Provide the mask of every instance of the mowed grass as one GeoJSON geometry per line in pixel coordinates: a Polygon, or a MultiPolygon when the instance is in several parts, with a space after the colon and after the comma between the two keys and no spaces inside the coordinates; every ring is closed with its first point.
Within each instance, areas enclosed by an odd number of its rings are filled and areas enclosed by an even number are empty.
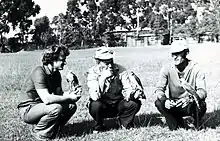
{"type": "MultiPolygon", "coordinates": [[[[61,72],[64,79],[66,74],[69,70],[73,70],[78,77],[83,88],[83,96],[77,103],[78,107],[77,111],[73,116],[66,126],[62,135],[57,139],[53,139],[56,141],[82,140],[119,141],[144,141],[153,140],[176,141],[186,141],[191,140],[195,141],[206,140],[220,140],[220,111],[218,110],[220,106],[220,63],[219,59],[220,49],[220,45],[209,43],[207,44],[193,44],[190,46],[191,52],[189,57],[199,62],[206,75],[208,96],[207,100],[207,112],[203,120],[205,128],[199,131],[193,130],[192,129],[188,130],[180,129],[176,131],[169,131],[167,125],[161,120],[161,116],[158,112],[154,105],[156,97],[153,93],[158,79],[159,71],[162,66],[170,61],[169,46],[154,46],[143,48],[112,48],[116,53],[115,60],[117,63],[122,65],[126,68],[134,71],[140,78],[144,86],[147,99],[142,101],[142,106],[135,119],[135,128],[128,130],[116,130],[116,123],[115,119],[106,119],[105,122],[109,127],[108,131],[96,134],[91,134],[91,128],[94,122],[88,112],[86,105],[88,98],[88,91],[86,84],[87,70],[95,64],[93,57],[95,49],[71,51],[71,55],[67,59],[67,64],[65,69],[61,72]]],[[[34,140],[30,133],[31,126],[24,123],[20,120],[16,106],[18,103],[18,96],[22,94],[21,88],[24,81],[29,72],[37,65],[41,65],[41,57],[42,51],[38,51],[34,52],[22,52],[14,54],[0,54],[0,121],[0,141],[10,141],[14,140],[23,141],[29,141],[34,140]]],[[[63,89],[67,91],[67,83],[63,78],[63,89]]]]}

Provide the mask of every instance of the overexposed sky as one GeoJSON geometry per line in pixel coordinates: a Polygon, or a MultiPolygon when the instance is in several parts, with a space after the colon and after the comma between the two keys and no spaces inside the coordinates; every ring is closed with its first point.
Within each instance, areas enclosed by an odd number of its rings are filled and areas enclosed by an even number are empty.
{"type": "MultiPolygon", "coordinates": [[[[60,13],[64,13],[65,14],[67,8],[67,4],[68,0],[34,0],[35,4],[38,4],[39,5],[41,9],[39,14],[34,17],[30,18],[33,20],[33,23],[35,19],[38,18],[45,16],[47,16],[49,19],[51,23],[52,19],[52,18],[60,13]]],[[[11,37],[18,32],[19,32],[19,29],[18,28],[14,31],[11,29],[9,33],[4,36],[8,37],[11,37]]]]}
{"type": "Polygon", "coordinates": [[[67,1],[69,0],[34,0],[35,4],[38,4],[41,8],[40,13],[35,17],[40,17],[45,16],[45,15],[49,17],[50,21],[52,20],[53,16],[57,15],[62,12],[63,13],[65,13],[67,8],[67,1]]]}

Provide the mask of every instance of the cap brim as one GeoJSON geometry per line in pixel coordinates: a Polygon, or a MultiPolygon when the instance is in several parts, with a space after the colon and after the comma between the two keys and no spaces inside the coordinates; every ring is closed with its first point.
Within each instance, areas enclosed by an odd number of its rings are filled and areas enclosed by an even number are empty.
{"type": "Polygon", "coordinates": [[[95,56],[94,58],[98,59],[105,60],[113,59],[113,56],[115,55],[105,55],[101,56],[95,56]]]}

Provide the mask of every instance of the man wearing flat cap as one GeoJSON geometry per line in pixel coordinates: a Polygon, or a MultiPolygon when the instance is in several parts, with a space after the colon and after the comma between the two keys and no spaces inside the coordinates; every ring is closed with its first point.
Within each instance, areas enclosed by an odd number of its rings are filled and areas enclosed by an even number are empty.
{"type": "Polygon", "coordinates": [[[141,102],[139,99],[141,94],[143,94],[143,87],[138,87],[132,88],[128,81],[128,74],[135,74],[126,70],[122,67],[114,63],[113,59],[114,53],[110,48],[106,47],[101,47],[96,50],[94,58],[96,62],[96,65],[90,68],[88,72],[88,85],[90,97],[89,108],[89,112],[95,121],[96,122],[93,128],[93,132],[105,131],[106,127],[103,123],[104,118],[118,117],[119,127],[124,128],[128,128],[133,127],[133,121],[136,114],[139,110],[141,106],[141,102]],[[134,96],[137,94],[138,96],[134,96]]]}
{"type": "Polygon", "coordinates": [[[206,105],[205,100],[207,96],[205,76],[199,67],[198,64],[193,61],[188,59],[187,56],[189,52],[188,44],[184,41],[174,41],[171,46],[170,52],[172,57],[172,63],[163,66],[160,72],[159,80],[156,88],[155,93],[157,96],[157,100],[155,101],[155,105],[159,111],[166,119],[166,121],[170,130],[175,130],[179,128],[189,128],[184,122],[183,117],[186,116],[192,117],[193,124],[191,124],[191,127],[195,127],[199,128],[201,119],[204,115],[206,111],[206,105]],[[168,89],[168,93],[165,94],[166,89],[168,89]]]}

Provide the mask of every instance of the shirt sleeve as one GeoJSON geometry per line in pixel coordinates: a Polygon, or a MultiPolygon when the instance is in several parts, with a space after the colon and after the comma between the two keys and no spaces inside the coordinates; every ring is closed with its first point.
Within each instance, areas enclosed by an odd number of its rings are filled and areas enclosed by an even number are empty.
{"type": "Polygon", "coordinates": [[[159,97],[165,97],[165,93],[168,82],[168,72],[166,67],[164,66],[163,66],[160,71],[159,78],[156,88],[155,93],[159,99],[159,97]]]}
{"type": "Polygon", "coordinates": [[[99,98],[100,98],[100,91],[99,84],[98,80],[99,76],[97,73],[96,74],[92,68],[88,71],[87,81],[87,85],[89,89],[90,98],[95,101],[99,98]]]}
{"type": "Polygon", "coordinates": [[[198,96],[199,94],[200,99],[205,99],[207,96],[206,86],[205,75],[201,70],[199,70],[196,77],[196,89],[198,96]]]}
{"type": "Polygon", "coordinates": [[[34,71],[32,75],[32,79],[35,87],[35,89],[43,89],[47,88],[46,81],[46,76],[41,67],[37,67],[34,71]]]}
{"type": "Polygon", "coordinates": [[[123,86],[122,93],[124,97],[128,96],[135,92],[135,90],[132,86],[130,82],[129,77],[128,71],[124,71],[120,73],[119,76],[119,77],[121,81],[123,86]]]}
{"type": "Polygon", "coordinates": [[[119,74],[120,77],[119,77],[122,83],[123,87],[122,92],[123,96],[125,96],[125,97],[135,93],[140,92],[144,93],[143,87],[140,80],[133,71],[129,70],[127,70],[119,74]]]}

